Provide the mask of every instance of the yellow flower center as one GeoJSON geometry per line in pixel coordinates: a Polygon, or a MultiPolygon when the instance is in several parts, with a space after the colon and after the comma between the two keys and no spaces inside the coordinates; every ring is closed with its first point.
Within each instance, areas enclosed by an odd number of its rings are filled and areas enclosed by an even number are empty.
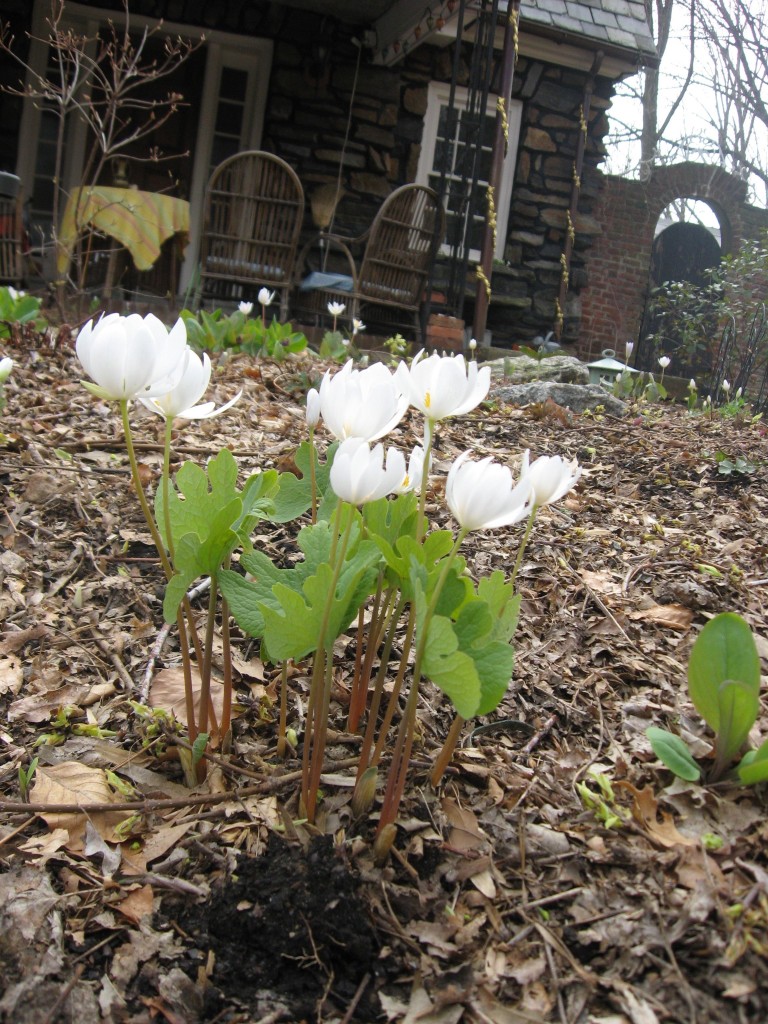
{"type": "Polygon", "coordinates": [[[426,408],[430,408],[431,406],[431,395],[429,391],[428,390],[425,394],[425,403],[424,403],[426,408]]]}

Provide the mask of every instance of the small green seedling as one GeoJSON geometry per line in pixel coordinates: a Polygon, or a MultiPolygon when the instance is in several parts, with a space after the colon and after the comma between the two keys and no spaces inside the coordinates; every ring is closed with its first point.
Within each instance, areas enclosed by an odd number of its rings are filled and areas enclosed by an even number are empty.
{"type": "Polygon", "coordinates": [[[22,801],[27,802],[30,788],[38,765],[39,759],[34,757],[26,770],[21,764],[18,769],[19,783],[19,787],[22,801]]]}
{"type": "Polygon", "coordinates": [[[585,809],[593,811],[596,818],[608,829],[620,827],[625,824],[629,816],[628,812],[617,803],[613,787],[608,776],[593,768],[588,771],[591,780],[597,787],[597,792],[585,782],[576,784],[576,788],[585,809]]]}
{"type": "Polygon", "coordinates": [[[754,473],[756,469],[756,465],[742,456],[728,457],[724,451],[717,451],[714,456],[719,475],[728,477],[737,475],[744,476],[754,473]]]}
{"type": "MultiPolygon", "coordinates": [[[[713,763],[706,773],[694,758],[685,742],[677,735],[656,727],[647,728],[646,734],[656,755],[674,774],[693,783],[704,777],[707,783],[716,782],[732,769],[734,759],[743,746],[759,714],[760,662],[752,632],[743,618],[735,613],[723,613],[712,619],[703,629],[692,648],[688,670],[689,693],[694,706],[715,735],[713,763]]],[[[749,785],[768,780],[768,739],[759,748],[747,751],[735,767],[736,776],[743,783],[749,785]]]]}

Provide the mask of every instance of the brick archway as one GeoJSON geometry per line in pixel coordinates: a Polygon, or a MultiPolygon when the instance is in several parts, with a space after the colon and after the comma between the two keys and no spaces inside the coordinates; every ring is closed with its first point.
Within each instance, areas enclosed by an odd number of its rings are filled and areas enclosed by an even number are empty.
{"type": "Polygon", "coordinates": [[[595,216],[603,228],[589,256],[587,286],[582,293],[582,328],[578,347],[581,358],[592,359],[607,347],[622,351],[627,340],[635,340],[639,330],[647,292],[650,263],[656,225],[663,210],[676,199],[685,198],[700,200],[708,204],[720,221],[723,253],[737,251],[745,238],[755,237],[761,228],[768,227],[768,213],[747,205],[747,183],[720,168],[689,162],[655,169],[648,181],[641,182],[613,176],[602,176],[601,191],[595,216]]]}

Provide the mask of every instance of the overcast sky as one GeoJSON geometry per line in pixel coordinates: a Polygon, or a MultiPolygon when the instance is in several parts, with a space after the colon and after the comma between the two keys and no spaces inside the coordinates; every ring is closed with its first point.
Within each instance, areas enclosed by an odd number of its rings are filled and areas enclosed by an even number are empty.
{"type": "MultiPolygon", "coordinates": [[[[697,43],[694,80],[665,134],[669,138],[676,139],[701,134],[707,138],[700,143],[699,153],[693,150],[688,154],[679,153],[674,160],[692,159],[717,164],[718,156],[714,149],[714,132],[708,121],[709,112],[715,109],[715,99],[711,83],[711,60],[704,41],[697,43]]],[[[659,119],[661,123],[679,92],[679,85],[685,78],[688,69],[690,48],[688,13],[680,4],[676,4],[670,40],[661,65],[662,77],[659,100],[659,119]]],[[[604,168],[611,173],[627,173],[637,177],[640,157],[639,144],[624,145],[611,138],[608,144],[609,152],[604,168]]],[[[627,97],[616,96],[608,117],[641,127],[642,119],[641,104],[627,97]]],[[[752,149],[755,155],[768,153],[768,134],[764,126],[758,125],[753,132],[752,149]]],[[[752,201],[762,206],[766,205],[765,186],[755,180],[752,201]]],[[[641,77],[637,76],[635,85],[641,87],[641,77]]]]}

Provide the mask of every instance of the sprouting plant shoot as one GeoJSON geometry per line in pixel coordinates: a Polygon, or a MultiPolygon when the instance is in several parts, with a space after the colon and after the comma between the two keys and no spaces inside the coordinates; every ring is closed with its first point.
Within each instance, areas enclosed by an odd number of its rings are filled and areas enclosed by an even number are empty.
{"type": "Polygon", "coordinates": [[[687,745],[678,735],[656,727],[647,728],[646,734],[656,755],[676,775],[688,781],[714,783],[728,775],[747,785],[768,780],[768,740],[748,751],[735,763],[759,714],[760,661],[752,633],[744,618],[728,611],[717,616],[704,626],[692,649],[688,669],[689,693],[695,708],[715,735],[712,756],[703,765],[694,759],[687,745]]]}

